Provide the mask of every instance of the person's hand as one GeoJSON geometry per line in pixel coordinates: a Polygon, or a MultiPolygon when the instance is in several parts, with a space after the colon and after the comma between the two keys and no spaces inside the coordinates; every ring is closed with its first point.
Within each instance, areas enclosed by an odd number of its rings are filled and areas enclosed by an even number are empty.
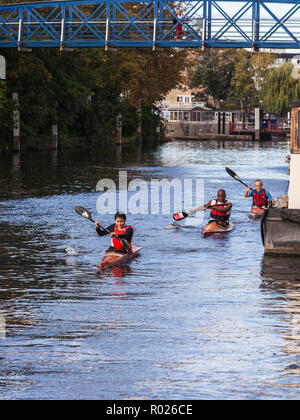
{"type": "Polygon", "coordinates": [[[249,187],[248,185],[246,190],[247,194],[251,189],[250,185],[249,187]]]}
{"type": "Polygon", "coordinates": [[[99,228],[100,226],[100,222],[96,221],[95,222],[96,228],[99,228]]]}

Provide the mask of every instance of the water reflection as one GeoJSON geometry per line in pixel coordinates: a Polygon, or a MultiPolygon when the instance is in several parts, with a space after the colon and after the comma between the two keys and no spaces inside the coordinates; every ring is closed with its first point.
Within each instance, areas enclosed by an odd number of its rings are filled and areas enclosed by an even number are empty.
{"type": "MultiPolygon", "coordinates": [[[[275,294],[275,299],[280,303],[279,307],[282,312],[281,316],[287,325],[283,330],[285,343],[282,348],[285,353],[288,357],[288,364],[285,368],[286,373],[290,375],[294,375],[294,380],[300,380],[300,258],[296,257],[264,256],[262,266],[263,282],[261,286],[263,290],[270,291],[275,294]]],[[[289,386],[296,386],[294,384],[289,386]]]]}
{"type": "MultiPolygon", "coordinates": [[[[294,398],[298,391],[298,324],[299,318],[298,279],[299,268],[293,259],[289,264],[277,258],[270,262],[266,256],[261,267],[263,251],[258,224],[248,219],[250,203],[243,199],[244,189],[225,172],[224,167],[234,165],[233,169],[249,183],[260,176],[274,195],[284,193],[286,186],[286,145],[207,142],[174,142],[149,148],[126,145],[100,148],[94,151],[64,152],[53,154],[21,154],[15,164],[12,156],[0,156],[0,336],[5,326],[5,339],[1,339],[0,395],[6,399],[47,398],[123,399],[143,397],[151,399],[248,398],[294,398]],[[206,201],[213,197],[220,186],[224,186],[233,205],[232,220],[237,228],[227,236],[201,238],[201,227],[190,217],[185,229],[172,230],[162,229],[173,221],[171,215],[157,214],[130,215],[129,222],[136,228],[135,239],[144,248],[140,256],[128,265],[113,268],[100,274],[97,268],[108,246],[109,238],[97,236],[93,224],[76,216],[74,206],[83,205],[96,215],[96,204],[99,194],[95,187],[100,178],[111,178],[118,186],[119,170],[128,170],[128,183],[133,178],[141,178],[148,183],[151,178],[204,179],[206,201]]],[[[111,222],[111,215],[102,215],[98,218],[107,227],[111,222]]],[[[209,217],[204,214],[203,225],[209,217]]]]}

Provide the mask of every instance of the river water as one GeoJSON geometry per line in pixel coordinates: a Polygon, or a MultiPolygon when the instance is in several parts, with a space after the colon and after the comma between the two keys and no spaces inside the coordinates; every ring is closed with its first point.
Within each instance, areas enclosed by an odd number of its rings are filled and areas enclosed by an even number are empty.
{"type": "Polygon", "coordinates": [[[288,179],[285,158],[288,153],[288,144],[274,141],[257,146],[251,143],[185,142],[166,143],[151,149],[121,147],[90,152],[60,152],[56,154],[27,154],[0,157],[0,399],[296,399],[300,397],[300,259],[264,257],[259,222],[248,219],[251,202],[243,197],[244,187],[226,174],[224,167],[231,167],[244,181],[252,183],[258,177],[264,180],[266,188],[276,197],[286,192],[288,179]],[[227,235],[202,239],[200,225],[208,219],[207,213],[201,223],[195,218],[188,218],[181,229],[163,229],[172,222],[171,214],[129,214],[129,222],[136,228],[135,242],[143,247],[141,254],[129,265],[108,270],[99,275],[97,265],[109,244],[108,237],[98,237],[92,223],[75,214],[74,206],[83,205],[106,226],[113,222],[113,216],[97,214],[96,203],[101,194],[94,189],[99,179],[108,178],[117,181],[120,170],[125,171],[130,179],[139,178],[148,183],[154,178],[203,180],[205,202],[214,197],[218,188],[225,188],[233,206],[232,219],[236,229],[227,235]],[[76,256],[65,251],[68,247],[76,251],[76,256]]]}

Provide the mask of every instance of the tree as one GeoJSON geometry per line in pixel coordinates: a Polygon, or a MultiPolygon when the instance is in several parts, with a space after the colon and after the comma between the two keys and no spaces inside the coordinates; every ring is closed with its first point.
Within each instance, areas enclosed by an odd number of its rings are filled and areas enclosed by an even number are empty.
{"type": "Polygon", "coordinates": [[[231,87],[230,96],[237,100],[239,100],[241,108],[241,111],[243,111],[243,100],[249,106],[254,105],[257,101],[257,97],[254,79],[254,73],[253,69],[250,64],[250,53],[245,50],[241,49],[236,52],[235,56],[234,65],[234,72],[233,76],[231,80],[231,87]]]}
{"type": "Polygon", "coordinates": [[[289,104],[294,100],[299,99],[300,95],[300,84],[299,79],[294,78],[292,74],[293,70],[293,65],[290,63],[285,63],[278,68],[274,67],[269,68],[265,76],[263,84],[262,82],[261,98],[263,101],[265,112],[275,112],[281,114],[286,113],[289,109],[289,104]]]}
{"type": "Polygon", "coordinates": [[[211,49],[204,51],[199,58],[199,63],[192,73],[191,78],[191,88],[198,88],[202,87],[202,92],[196,96],[200,99],[207,101],[210,97],[213,98],[214,104],[216,107],[216,101],[227,99],[226,98],[230,90],[232,75],[233,77],[234,65],[234,57],[235,55],[234,50],[229,49],[225,50],[211,49]]]}
{"type": "Polygon", "coordinates": [[[251,54],[250,59],[250,66],[252,70],[256,89],[260,92],[263,81],[268,70],[270,66],[271,66],[275,59],[275,55],[271,53],[267,52],[256,52],[251,54]]]}

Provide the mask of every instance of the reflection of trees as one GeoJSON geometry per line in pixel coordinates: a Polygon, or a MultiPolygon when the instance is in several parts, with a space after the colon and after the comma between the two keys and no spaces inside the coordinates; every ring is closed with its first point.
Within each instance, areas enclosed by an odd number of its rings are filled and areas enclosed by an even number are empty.
{"type": "Polygon", "coordinates": [[[300,257],[295,257],[264,256],[262,267],[262,275],[264,279],[261,285],[263,289],[276,293],[276,300],[280,299],[279,295],[286,297],[284,303],[281,305],[282,317],[289,323],[288,330],[284,331],[284,338],[286,343],[283,347],[283,351],[289,356],[295,356],[295,362],[286,367],[290,373],[300,376],[300,295],[300,257]]]}

